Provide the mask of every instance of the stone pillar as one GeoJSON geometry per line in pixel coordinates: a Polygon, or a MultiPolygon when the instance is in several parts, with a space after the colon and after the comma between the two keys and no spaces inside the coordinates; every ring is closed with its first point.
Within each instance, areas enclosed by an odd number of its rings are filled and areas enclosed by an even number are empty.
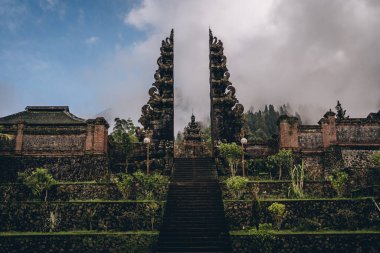
{"type": "Polygon", "coordinates": [[[289,117],[285,115],[279,117],[278,123],[279,127],[279,149],[287,149],[296,150],[299,148],[298,135],[298,124],[299,126],[298,118],[294,117],[289,117]]]}
{"type": "Polygon", "coordinates": [[[94,153],[101,154],[105,154],[107,153],[108,135],[108,128],[109,126],[106,120],[102,117],[98,117],[95,121],[93,142],[94,143],[93,148],[94,153]]]}
{"type": "Polygon", "coordinates": [[[326,113],[322,119],[318,122],[321,126],[322,130],[323,146],[325,150],[326,149],[331,145],[333,145],[337,143],[336,126],[336,120],[335,113],[330,110],[330,111],[326,113]]]}
{"type": "Polygon", "coordinates": [[[88,153],[92,153],[94,148],[94,120],[87,120],[87,128],[86,135],[85,152],[88,153]]]}
{"type": "Polygon", "coordinates": [[[17,123],[17,133],[15,141],[15,153],[18,154],[22,154],[23,135],[23,132],[25,127],[25,123],[24,122],[21,122],[17,123]]]}

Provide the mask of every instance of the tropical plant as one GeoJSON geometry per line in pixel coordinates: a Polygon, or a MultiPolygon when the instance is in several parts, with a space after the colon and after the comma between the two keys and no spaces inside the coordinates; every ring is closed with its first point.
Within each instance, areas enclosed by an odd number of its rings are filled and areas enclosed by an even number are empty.
{"type": "Polygon", "coordinates": [[[291,150],[286,150],[282,149],[276,154],[269,156],[267,160],[267,166],[269,170],[271,177],[271,172],[273,169],[277,169],[279,174],[278,175],[278,179],[281,180],[283,172],[285,171],[289,171],[293,166],[294,160],[293,154],[291,150]]]}
{"type": "Polygon", "coordinates": [[[272,217],[275,223],[277,231],[278,230],[279,230],[287,214],[286,207],[284,204],[280,204],[280,203],[275,202],[269,206],[268,209],[268,210],[272,217]]]}
{"type": "Polygon", "coordinates": [[[330,181],[332,186],[336,191],[339,197],[342,197],[344,193],[345,188],[348,180],[348,175],[346,172],[342,171],[338,171],[332,175],[328,176],[329,181],[330,181]]]}
{"type": "Polygon", "coordinates": [[[232,176],[233,178],[236,174],[239,162],[241,161],[242,152],[241,147],[240,147],[235,143],[222,143],[219,147],[220,154],[221,154],[224,159],[228,162],[229,168],[232,176]]]}
{"type": "Polygon", "coordinates": [[[47,169],[43,168],[37,168],[33,170],[28,170],[24,172],[19,172],[18,175],[21,180],[26,186],[32,190],[33,195],[37,197],[41,197],[42,193],[45,192],[45,195],[44,200],[47,201],[48,195],[48,191],[53,185],[57,183],[57,182],[48,171],[47,169]]]}
{"type": "Polygon", "coordinates": [[[249,181],[247,178],[239,176],[231,176],[233,177],[229,177],[226,181],[226,185],[229,192],[231,196],[235,199],[241,199],[246,189],[246,187],[249,181]]]}
{"type": "Polygon", "coordinates": [[[303,198],[304,196],[303,185],[304,187],[304,176],[305,178],[304,169],[304,163],[303,160],[301,164],[294,165],[292,169],[290,170],[291,182],[291,186],[289,189],[289,196],[291,196],[297,198],[303,198]]]}

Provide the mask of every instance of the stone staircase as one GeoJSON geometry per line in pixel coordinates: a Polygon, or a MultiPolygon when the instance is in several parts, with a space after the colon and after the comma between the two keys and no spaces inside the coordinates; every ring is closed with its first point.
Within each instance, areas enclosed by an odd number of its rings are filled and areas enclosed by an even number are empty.
{"type": "Polygon", "coordinates": [[[226,225],[220,187],[217,178],[217,173],[212,159],[208,158],[179,158],[175,160],[174,171],[171,180],[164,217],[164,221],[160,231],[159,239],[156,251],[157,253],[170,252],[231,252],[231,245],[228,230],[226,225]]]}

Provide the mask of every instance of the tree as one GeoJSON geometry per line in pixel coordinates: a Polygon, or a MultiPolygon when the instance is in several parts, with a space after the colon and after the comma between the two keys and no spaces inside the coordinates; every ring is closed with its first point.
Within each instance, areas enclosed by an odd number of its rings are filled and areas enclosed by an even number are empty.
{"type": "Polygon", "coordinates": [[[346,110],[343,109],[341,104],[338,99],[337,103],[336,107],[335,107],[337,111],[337,118],[339,119],[343,119],[348,118],[344,115],[346,114],[346,110]]]}
{"type": "Polygon", "coordinates": [[[235,176],[237,171],[237,167],[240,161],[242,153],[241,147],[240,147],[235,143],[223,143],[219,146],[220,154],[224,157],[222,158],[226,159],[229,165],[230,171],[232,176],[235,176]]]}
{"type": "MultiPolygon", "coordinates": [[[[264,106],[264,110],[259,110],[255,112],[252,106],[244,115],[244,124],[243,128],[245,133],[246,138],[251,141],[266,141],[274,137],[272,136],[278,134],[278,129],[277,122],[280,115],[293,115],[292,110],[289,104],[280,106],[276,111],[275,107],[271,104],[264,106]]],[[[301,116],[296,112],[293,113],[299,120],[301,123],[301,116]]]]}
{"type": "Polygon", "coordinates": [[[128,162],[127,162],[130,152],[132,149],[132,143],[134,142],[138,142],[138,139],[135,132],[136,128],[131,119],[129,117],[127,120],[118,118],[115,118],[115,124],[113,128],[113,131],[110,135],[110,142],[113,143],[113,142],[117,144],[122,146],[123,150],[123,156],[125,156],[126,169],[127,171],[127,168],[128,162]]]}
{"type": "Polygon", "coordinates": [[[281,204],[277,202],[275,202],[269,206],[268,209],[268,210],[272,217],[275,223],[277,230],[279,230],[287,214],[286,207],[284,204],[281,204]]]}
{"type": "Polygon", "coordinates": [[[273,168],[279,169],[278,170],[279,175],[278,179],[281,180],[284,170],[287,171],[291,171],[289,170],[293,167],[294,159],[293,154],[291,150],[286,150],[282,149],[276,154],[269,156],[267,160],[267,166],[270,170],[270,174],[273,168]]]}
{"type": "Polygon", "coordinates": [[[30,170],[23,172],[19,172],[18,175],[19,177],[26,186],[31,189],[34,195],[38,197],[41,197],[42,193],[45,192],[45,195],[44,200],[47,201],[48,194],[48,190],[55,184],[57,183],[57,182],[48,171],[47,169],[41,168],[37,168],[34,170],[30,170]]]}

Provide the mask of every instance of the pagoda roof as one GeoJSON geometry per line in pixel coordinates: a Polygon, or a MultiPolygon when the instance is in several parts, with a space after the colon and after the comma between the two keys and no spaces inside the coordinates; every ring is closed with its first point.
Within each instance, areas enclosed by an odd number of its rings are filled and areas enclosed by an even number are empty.
{"type": "Polygon", "coordinates": [[[16,124],[22,122],[26,124],[56,125],[81,125],[86,124],[86,120],[80,118],[70,113],[68,106],[27,106],[24,111],[0,118],[0,124],[16,124]]]}

